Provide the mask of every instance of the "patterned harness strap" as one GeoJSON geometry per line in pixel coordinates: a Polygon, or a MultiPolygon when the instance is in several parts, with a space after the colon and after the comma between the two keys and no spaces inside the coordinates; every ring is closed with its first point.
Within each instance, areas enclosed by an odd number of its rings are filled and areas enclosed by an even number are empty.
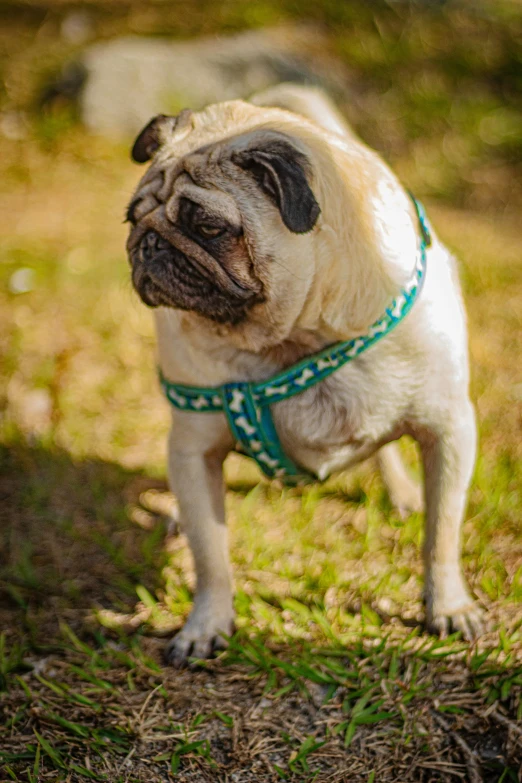
{"type": "Polygon", "coordinates": [[[354,359],[388,334],[410,311],[420,292],[426,272],[426,250],[432,243],[426,216],[422,205],[412,197],[420,223],[420,244],[414,271],[409,282],[380,318],[369,329],[367,335],[333,344],[319,352],[302,360],[265,381],[255,383],[245,382],[234,382],[215,387],[197,387],[173,383],[160,376],[161,383],[168,400],[179,410],[190,412],[224,412],[235,440],[244,452],[254,459],[267,476],[280,478],[287,483],[304,483],[314,479],[313,475],[299,467],[284,453],[274,425],[270,406],[302,392],[326,378],[347,363],[354,359]]]}

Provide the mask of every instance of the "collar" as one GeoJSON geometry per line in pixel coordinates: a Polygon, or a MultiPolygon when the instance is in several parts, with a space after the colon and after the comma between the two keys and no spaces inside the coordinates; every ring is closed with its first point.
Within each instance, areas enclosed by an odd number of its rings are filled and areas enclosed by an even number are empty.
{"type": "Polygon", "coordinates": [[[302,392],[328,377],[341,367],[356,358],[390,333],[409,313],[420,293],[426,272],[426,250],[431,244],[431,236],[424,208],[412,195],[419,222],[420,240],[415,267],[409,281],[379,319],[372,324],[365,335],[350,340],[335,343],[261,382],[234,382],[215,387],[199,387],[173,383],[160,376],[161,383],[166,396],[175,408],[188,412],[212,413],[225,412],[232,433],[243,451],[256,460],[266,475],[294,483],[310,480],[311,476],[293,463],[284,453],[273,423],[270,406],[302,392]]]}

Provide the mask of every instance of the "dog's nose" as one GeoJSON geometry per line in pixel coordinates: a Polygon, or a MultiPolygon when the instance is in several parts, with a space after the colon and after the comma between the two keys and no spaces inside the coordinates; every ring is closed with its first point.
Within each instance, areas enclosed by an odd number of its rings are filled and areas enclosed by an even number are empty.
{"type": "Polygon", "coordinates": [[[152,230],[146,233],[142,239],[140,245],[141,257],[144,262],[148,262],[153,261],[156,256],[162,251],[170,249],[171,247],[170,243],[166,240],[158,233],[152,230]]]}

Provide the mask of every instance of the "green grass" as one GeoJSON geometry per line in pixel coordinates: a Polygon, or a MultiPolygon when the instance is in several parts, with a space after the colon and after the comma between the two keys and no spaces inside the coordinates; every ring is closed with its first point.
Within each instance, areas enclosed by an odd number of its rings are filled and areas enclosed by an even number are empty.
{"type": "MultiPolygon", "coordinates": [[[[350,33],[349,4],[324,4],[323,13],[338,24],[331,39],[378,93],[389,78],[381,58],[394,58],[397,85],[389,87],[381,126],[371,125],[371,94],[361,105],[360,129],[397,163],[406,183],[433,199],[426,204],[437,230],[458,256],[469,316],[473,398],[477,408],[482,441],[464,528],[464,570],[474,592],[488,609],[492,629],[473,647],[454,637],[441,641],[423,632],[421,551],[423,515],[402,519],[393,511],[371,464],[303,489],[281,489],[260,479],[256,467],[236,455],[226,460],[227,504],[236,588],[237,632],[224,656],[178,673],[163,666],[162,648],[190,610],[194,575],[184,536],[166,535],[165,453],[168,410],[157,386],[151,317],[130,289],[122,215],[139,173],[128,161],[127,148],[87,136],[68,116],[30,122],[24,143],[2,140],[0,211],[4,241],[0,269],[0,780],[42,780],[319,781],[518,781],[522,762],[522,528],[519,340],[522,316],[522,241],[518,217],[499,213],[506,190],[465,179],[494,157],[515,183],[518,163],[511,165],[504,141],[493,150],[476,141],[476,129],[495,103],[472,112],[467,102],[455,120],[456,139],[444,141],[436,123],[446,116],[446,86],[453,67],[477,75],[482,66],[465,40],[446,63],[446,48],[468,23],[463,12],[443,47],[440,27],[434,29],[428,64],[437,88],[408,81],[427,51],[414,43],[425,29],[412,14],[399,47],[392,35],[404,11],[381,9],[382,26],[363,13],[359,39],[350,33]],[[429,180],[451,144],[481,144],[462,158],[457,171],[441,161],[441,185],[429,180]],[[13,293],[13,275],[22,268],[32,271],[30,291],[13,293]],[[404,118],[391,116],[405,100],[404,118]],[[451,175],[455,188],[443,184],[451,175]]],[[[32,63],[47,56],[44,34],[14,59],[23,76],[10,76],[11,100],[28,101],[32,63]]],[[[223,11],[224,29],[236,29],[246,9],[233,3],[223,11]]],[[[250,25],[279,20],[266,3],[251,13],[250,25]]],[[[491,40],[511,41],[519,23],[508,20],[491,40]]],[[[413,472],[419,472],[416,448],[408,441],[402,447],[413,472]]],[[[217,23],[209,12],[191,19],[211,33],[217,23]]],[[[484,71],[479,92],[489,96],[491,72],[484,71]]],[[[114,16],[112,31],[120,30],[122,19],[114,16]]],[[[451,84],[451,103],[461,87],[451,84]]]]}

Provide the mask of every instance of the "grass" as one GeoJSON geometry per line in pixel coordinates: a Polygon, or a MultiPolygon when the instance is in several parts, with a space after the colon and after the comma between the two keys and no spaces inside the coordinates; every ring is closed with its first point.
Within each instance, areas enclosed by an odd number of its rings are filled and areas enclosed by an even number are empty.
{"type": "MultiPolygon", "coordinates": [[[[441,641],[423,632],[421,552],[423,516],[397,517],[371,464],[304,489],[281,490],[261,479],[254,465],[236,455],[227,459],[227,501],[239,628],[224,656],[178,673],[163,666],[162,647],[190,610],[193,572],[184,537],[167,528],[164,444],[169,413],[157,387],[151,318],[131,290],[124,250],[123,211],[138,175],[124,146],[89,137],[68,117],[30,121],[24,143],[2,139],[0,211],[4,241],[0,273],[0,780],[213,781],[374,781],[518,781],[522,775],[522,532],[519,339],[522,316],[522,239],[518,218],[497,204],[486,212],[468,208],[477,202],[432,189],[412,147],[391,150],[408,185],[425,197],[433,224],[458,257],[469,315],[473,394],[480,424],[481,444],[464,531],[464,568],[473,590],[489,611],[491,629],[476,646],[465,645],[457,636],[441,641]]],[[[360,43],[363,70],[379,83],[377,48],[360,43]]],[[[420,471],[412,442],[403,445],[413,471],[420,471]]],[[[28,54],[26,69],[46,41],[42,35],[28,54]]]]}

